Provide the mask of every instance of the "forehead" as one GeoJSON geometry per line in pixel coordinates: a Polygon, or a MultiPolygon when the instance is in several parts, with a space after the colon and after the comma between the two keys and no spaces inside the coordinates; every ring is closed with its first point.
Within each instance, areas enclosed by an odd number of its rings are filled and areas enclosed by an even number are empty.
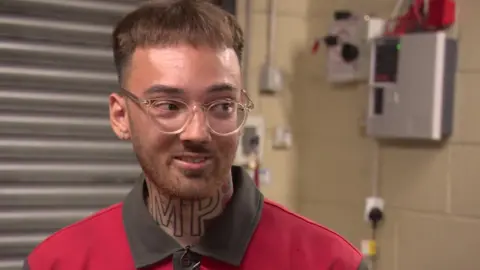
{"type": "Polygon", "coordinates": [[[201,94],[213,85],[226,84],[239,88],[241,80],[239,61],[234,51],[229,48],[218,50],[207,47],[196,47],[185,45],[170,47],[158,47],[138,48],[132,56],[128,78],[126,83],[128,88],[133,92],[140,95],[147,89],[157,85],[161,85],[184,90],[188,94],[201,94]]]}

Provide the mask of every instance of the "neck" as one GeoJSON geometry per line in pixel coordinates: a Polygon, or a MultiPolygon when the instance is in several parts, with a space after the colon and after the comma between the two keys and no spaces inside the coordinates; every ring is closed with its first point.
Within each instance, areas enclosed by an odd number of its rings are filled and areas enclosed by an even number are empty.
{"type": "Polygon", "coordinates": [[[148,207],[151,214],[154,219],[160,227],[173,237],[181,244],[185,246],[196,244],[204,234],[209,222],[221,214],[233,193],[233,189],[232,180],[230,179],[224,185],[216,191],[215,195],[209,198],[194,200],[181,199],[176,197],[163,195],[150,181],[147,181],[148,193],[148,207]]]}

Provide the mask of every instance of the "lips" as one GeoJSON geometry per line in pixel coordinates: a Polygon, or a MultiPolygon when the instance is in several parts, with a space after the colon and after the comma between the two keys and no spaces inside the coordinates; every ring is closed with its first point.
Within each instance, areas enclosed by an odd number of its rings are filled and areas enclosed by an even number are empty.
{"type": "Polygon", "coordinates": [[[201,163],[207,160],[209,158],[205,157],[194,157],[184,156],[180,156],[175,158],[184,162],[193,163],[201,163]]]}
{"type": "Polygon", "coordinates": [[[212,160],[210,156],[200,155],[181,155],[179,156],[175,156],[173,161],[174,165],[184,170],[201,170],[208,166],[210,163],[211,165],[211,160],[212,160]]]}

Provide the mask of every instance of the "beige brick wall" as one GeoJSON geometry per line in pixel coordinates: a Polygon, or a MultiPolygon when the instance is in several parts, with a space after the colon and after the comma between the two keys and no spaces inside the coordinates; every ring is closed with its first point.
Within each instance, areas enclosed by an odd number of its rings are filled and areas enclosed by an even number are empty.
{"type": "MultiPolygon", "coordinates": [[[[260,97],[257,92],[258,75],[266,48],[266,0],[254,0],[253,25],[249,88],[258,109],[256,113],[265,116],[269,129],[281,123],[290,123],[294,131],[295,146],[287,151],[273,151],[267,141],[264,165],[272,171],[273,184],[262,188],[267,196],[339,232],[358,246],[360,240],[370,235],[369,229],[362,219],[365,198],[371,193],[372,163],[373,142],[362,135],[361,122],[365,110],[366,96],[365,86],[355,86],[336,88],[325,83],[324,56],[320,53],[314,56],[309,53],[313,39],[325,33],[335,8],[346,7],[359,12],[367,12],[385,16],[390,13],[394,0],[278,0],[279,10],[276,56],[278,65],[286,72],[287,86],[285,91],[275,97],[260,97]]],[[[455,135],[449,142],[441,147],[424,145],[384,144],[380,146],[380,191],[387,204],[387,219],[379,234],[379,270],[480,270],[480,258],[477,254],[480,249],[480,170],[480,123],[478,119],[480,99],[480,53],[479,0],[457,0],[460,10],[459,26],[460,32],[460,59],[455,102],[455,135]]],[[[243,23],[244,4],[239,0],[240,19],[243,23]]]]}

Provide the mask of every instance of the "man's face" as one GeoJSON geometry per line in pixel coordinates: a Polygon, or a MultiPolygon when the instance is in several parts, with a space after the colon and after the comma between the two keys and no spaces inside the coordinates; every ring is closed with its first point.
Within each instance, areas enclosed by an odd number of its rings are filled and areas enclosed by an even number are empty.
{"type": "MultiPolygon", "coordinates": [[[[229,179],[230,168],[233,162],[239,139],[239,133],[226,136],[220,136],[212,133],[207,124],[204,111],[196,109],[184,130],[177,134],[166,134],[162,132],[156,120],[148,114],[146,107],[112,93],[110,100],[110,116],[113,128],[120,138],[131,139],[137,157],[148,179],[164,192],[185,199],[202,198],[214,195],[218,188],[229,179]]],[[[161,47],[139,48],[133,54],[130,65],[127,69],[124,87],[140,99],[150,99],[155,98],[181,101],[193,108],[194,105],[200,106],[224,99],[232,99],[239,100],[241,79],[239,62],[234,51],[230,49],[216,50],[206,47],[194,47],[186,45],[170,47],[161,47]]]]}

